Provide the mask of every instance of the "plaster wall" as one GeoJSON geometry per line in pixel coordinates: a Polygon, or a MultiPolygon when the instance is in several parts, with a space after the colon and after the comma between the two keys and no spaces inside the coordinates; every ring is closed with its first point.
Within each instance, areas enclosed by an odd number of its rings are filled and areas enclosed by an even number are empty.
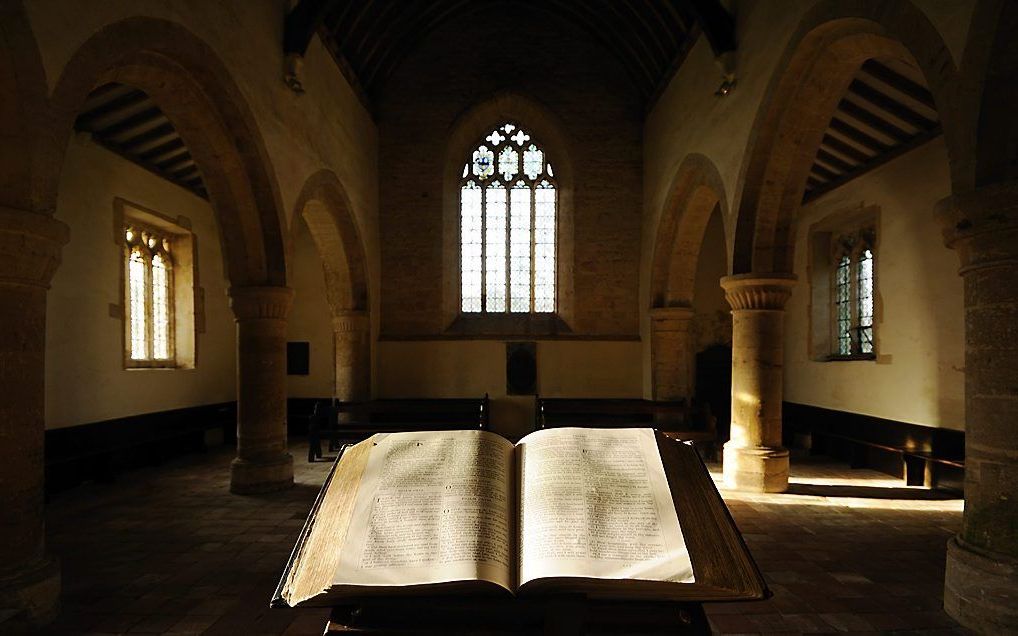
{"type": "Polygon", "coordinates": [[[956,429],[964,429],[964,328],[963,287],[955,253],[944,246],[939,225],[932,213],[936,202],[950,194],[947,154],[941,137],[823,196],[802,208],[796,229],[795,272],[799,279],[786,306],[785,400],[798,403],[923,425],[956,429]],[[878,354],[876,360],[817,362],[809,350],[810,319],[809,227],[829,215],[869,206],[879,207],[875,264],[875,336],[878,354]]]}
{"type": "MultiPolygon", "coordinates": [[[[489,340],[446,340],[442,341],[383,341],[378,344],[378,379],[377,394],[381,397],[479,397],[488,392],[492,404],[491,423],[495,430],[510,436],[523,435],[533,430],[534,400],[533,396],[507,396],[505,371],[506,349],[504,342],[489,340]]],[[[596,341],[538,340],[537,345],[538,395],[549,397],[640,397],[642,392],[640,380],[640,343],[636,341],[596,341]]]]}
{"type": "Polygon", "coordinates": [[[305,222],[299,218],[292,228],[293,249],[289,263],[292,287],[295,291],[294,302],[289,315],[287,326],[287,341],[309,341],[309,376],[289,375],[287,379],[288,396],[298,398],[322,398],[334,395],[335,353],[331,319],[331,311],[327,299],[325,277],[322,263],[305,222]]]}
{"type": "Polygon", "coordinates": [[[208,202],[94,144],[86,135],[77,135],[71,140],[66,157],[55,216],[70,226],[71,241],[63,250],[63,260],[55,275],[47,298],[46,397],[46,427],[57,428],[153,412],[235,400],[235,326],[228,303],[218,228],[208,202]],[[122,248],[115,242],[114,199],[118,197],[171,218],[186,216],[197,239],[197,283],[204,291],[204,331],[197,334],[197,357],[194,369],[124,369],[124,322],[111,307],[122,305],[121,282],[123,261],[122,248]]]}

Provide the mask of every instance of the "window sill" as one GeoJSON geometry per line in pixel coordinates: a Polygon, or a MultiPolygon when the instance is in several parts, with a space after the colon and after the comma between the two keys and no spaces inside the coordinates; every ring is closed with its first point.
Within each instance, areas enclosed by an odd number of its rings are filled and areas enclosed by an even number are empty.
{"type": "Polygon", "coordinates": [[[572,330],[560,316],[554,313],[529,314],[504,314],[460,313],[445,330],[444,335],[451,336],[468,336],[501,339],[515,337],[550,337],[573,334],[572,330]]]}
{"type": "Polygon", "coordinates": [[[838,355],[832,355],[822,359],[822,361],[827,362],[858,361],[875,361],[878,356],[874,353],[868,353],[864,354],[838,355]]]}

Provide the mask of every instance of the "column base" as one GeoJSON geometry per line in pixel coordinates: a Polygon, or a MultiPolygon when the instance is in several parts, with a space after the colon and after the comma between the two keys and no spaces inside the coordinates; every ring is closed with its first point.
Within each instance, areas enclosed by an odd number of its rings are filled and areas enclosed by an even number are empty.
{"type": "Polygon", "coordinates": [[[952,537],[947,544],[947,552],[944,593],[944,610],[953,618],[964,626],[979,633],[1018,633],[1018,560],[1004,555],[991,554],[970,546],[957,537],[952,537]]]}
{"type": "Polygon", "coordinates": [[[730,443],[725,445],[723,453],[723,466],[724,484],[726,488],[754,492],[783,492],[787,489],[789,472],[789,452],[786,448],[756,447],[734,447],[730,443]]]}
{"type": "Polygon", "coordinates": [[[59,564],[55,559],[48,557],[27,565],[15,572],[0,574],[0,609],[8,608],[18,610],[19,614],[0,626],[0,632],[6,633],[9,628],[12,633],[31,633],[33,627],[44,625],[55,619],[59,610],[59,599],[61,584],[59,564]]]}
{"type": "Polygon", "coordinates": [[[243,495],[276,492],[288,489],[293,486],[293,457],[289,453],[285,453],[272,459],[258,460],[235,458],[231,465],[231,473],[230,492],[243,495]]]}

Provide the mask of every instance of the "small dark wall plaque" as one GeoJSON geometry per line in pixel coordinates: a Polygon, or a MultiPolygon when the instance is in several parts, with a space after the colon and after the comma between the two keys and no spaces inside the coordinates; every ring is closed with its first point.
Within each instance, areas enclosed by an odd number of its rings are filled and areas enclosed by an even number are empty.
{"type": "Polygon", "coordinates": [[[287,342],[287,375],[309,375],[309,342],[287,342]]]}
{"type": "Polygon", "coordinates": [[[508,342],[506,346],[506,367],[507,395],[534,395],[537,391],[536,342],[508,342]]]}

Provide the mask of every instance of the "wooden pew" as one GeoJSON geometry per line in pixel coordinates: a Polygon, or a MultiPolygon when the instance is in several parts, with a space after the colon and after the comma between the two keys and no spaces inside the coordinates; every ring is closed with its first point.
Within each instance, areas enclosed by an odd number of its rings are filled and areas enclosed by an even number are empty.
{"type": "Polygon", "coordinates": [[[356,402],[318,401],[310,419],[308,433],[309,446],[308,461],[313,462],[322,457],[322,441],[328,441],[330,451],[337,450],[341,442],[357,442],[379,432],[470,429],[489,430],[490,408],[488,394],[480,398],[450,398],[382,399],[356,402]]]}
{"type": "MultiPolygon", "coordinates": [[[[902,465],[902,475],[907,486],[923,486],[927,488],[939,488],[939,473],[946,468],[964,470],[964,459],[951,457],[930,451],[910,449],[906,447],[880,443],[844,434],[829,432],[815,432],[814,436],[824,438],[827,444],[840,444],[848,448],[850,467],[857,468],[870,466],[869,454],[871,450],[897,456],[902,465]]],[[[821,449],[829,451],[834,450],[821,445],[821,449]]]]}
{"type": "Polygon", "coordinates": [[[634,398],[544,398],[537,396],[535,403],[535,430],[568,426],[581,426],[603,428],[641,427],[645,426],[655,428],[675,439],[694,442],[701,451],[709,457],[715,456],[717,439],[716,422],[707,405],[695,408],[686,401],[659,401],[634,398]]]}

